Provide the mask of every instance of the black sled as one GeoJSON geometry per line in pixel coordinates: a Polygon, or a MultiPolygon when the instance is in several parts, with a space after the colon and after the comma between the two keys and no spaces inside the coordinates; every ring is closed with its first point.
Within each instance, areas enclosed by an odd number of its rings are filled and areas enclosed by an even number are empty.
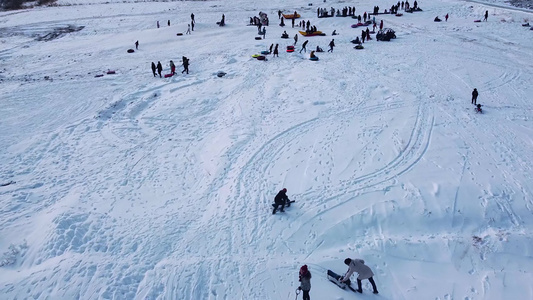
{"type": "MultiPolygon", "coordinates": [[[[285,207],[290,207],[290,203],[291,204],[295,202],[295,200],[291,200],[287,202],[286,203],[285,207]]],[[[271,205],[274,207],[276,207],[276,204],[274,203],[271,205]]]]}

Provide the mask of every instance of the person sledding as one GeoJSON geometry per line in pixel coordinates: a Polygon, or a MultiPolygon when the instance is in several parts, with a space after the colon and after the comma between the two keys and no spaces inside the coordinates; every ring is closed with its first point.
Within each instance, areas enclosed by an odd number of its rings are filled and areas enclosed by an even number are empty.
{"type": "Polygon", "coordinates": [[[481,104],[477,104],[475,108],[476,113],[482,113],[482,110],[481,106],[482,106],[481,104]]]}
{"type": "Polygon", "coordinates": [[[349,282],[350,277],[354,272],[358,273],[357,281],[358,287],[357,292],[362,293],[362,280],[368,279],[372,285],[374,294],[379,294],[375,283],[373,279],[374,274],[370,268],[364,264],[364,260],[347,258],[343,262],[350,267],[344,277],[339,282],[349,282]]]}
{"type": "Polygon", "coordinates": [[[290,201],[287,195],[286,196],[287,190],[288,189],[284,188],[283,189],[279,191],[277,195],[275,197],[273,207],[274,205],[273,214],[275,214],[278,209],[279,206],[281,206],[280,212],[284,212],[285,205],[287,204],[287,207],[291,206],[290,205],[290,201]]]}

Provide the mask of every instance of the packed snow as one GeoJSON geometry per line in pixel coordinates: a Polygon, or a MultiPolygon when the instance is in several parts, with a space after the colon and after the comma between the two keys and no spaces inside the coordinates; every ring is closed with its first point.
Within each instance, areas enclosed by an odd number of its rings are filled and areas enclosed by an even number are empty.
{"type": "Polygon", "coordinates": [[[317,18],[316,8],[355,6],[358,15],[378,4],[381,11],[396,3],[379,1],[193,1],[162,2],[61,0],[57,6],[0,12],[0,259],[0,299],[295,299],[300,266],[307,264],[312,274],[310,299],[533,299],[533,101],[533,30],[524,24],[533,21],[533,12],[502,1],[419,1],[420,12],[376,16],[376,22],[395,30],[397,38],[387,42],[371,39],[358,51],[350,41],[361,34],[361,27],[350,28],[357,21],[349,17],[317,18]],[[373,271],[380,295],[374,295],[368,280],[363,280],[363,295],[335,286],[325,277],[328,269],[344,274],[346,257],[363,259],[373,271]],[[278,10],[298,14],[327,35],[303,37],[288,19],[285,27],[279,27],[278,10]],[[260,11],[269,14],[266,38],[257,40],[257,27],[247,25],[260,11]],[[272,215],[273,197],[284,187],[294,205],[272,215]],[[177,75],[167,78],[154,77],[149,65],[160,60],[167,75],[171,59],[177,66],[177,75]],[[264,62],[251,57],[279,43],[279,57],[266,56],[264,62]],[[336,45],[333,52],[316,53],[320,61],[309,61],[309,52],[319,46],[326,51],[332,38],[336,45]],[[476,113],[470,97],[476,87],[483,113],[476,113]],[[182,56],[190,58],[190,74],[181,73],[182,56]],[[285,52],[296,34],[300,35],[294,53],[285,52]],[[184,34],[194,12],[196,23],[192,34],[184,34]],[[216,25],[224,13],[227,26],[216,25]],[[299,52],[304,41],[309,40],[306,52],[299,52]],[[477,22],[487,10],[488,22],[477,22]],[[285,29],[290,39],[279,38],[285,29]]]}

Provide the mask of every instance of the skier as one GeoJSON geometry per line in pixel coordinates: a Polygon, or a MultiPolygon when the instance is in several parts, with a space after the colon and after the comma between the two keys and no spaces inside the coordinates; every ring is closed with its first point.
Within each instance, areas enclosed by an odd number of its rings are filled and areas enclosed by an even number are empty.
{"type": "Polygon", "coordinates": [[[278,48],[279,44],[276,44],[276,45],[273,52],[273,57],[279,57],[279,53],[278,48]]]}
{"type": "Polygon", "coordinates": [[[183,69],[182,73],[186,72],[186,74],[189,74],[189,59],[186,57],[184,56],[182,57],[184,70],[183,69]]]}
{"type": "Polygon", "coordinates": [[[329,48],[328,52],[333,52],[333,49],[335,45],[334,40],[333,38],[332,40],[329,44],[330,50],[329,48]]]}
{"type": "Polygon", "coordinates": [[[476,105],[478,94],[477,88],[474,88],[474,89],[472,93],[472,104],[476,105]]]}
{"type": "Polygon", "coordinates": [[[488,17],[488,10],[487,10],[484,15],[484,21],[487,21],[488,17]]]}
{"type": "Polygon", "coordinates": [[[152,62],[151,65],[151,67],[154,77],[156,77],[156,66],[154,62],[152,62]]]}
{"type": "Polygon", "coordinates": [[[161,64],[160,61],[158,61],[157,66],[157,70],[160,77],[160,78],[162,77],[161,72],[162,74],[162,69],[163,69],[161,64]]]}
{"type": "Polygon", "coordinates": [[[139,43],[138,40],[135,42],[136,50],[138,50],[139,43]]]}
{"type": "Polygon", "coordinates": [[[306,40],[302,45],[302,47],[300,51],[298,52],[301,53],[302,51],[303,50],[306,54],[306,45],[308,44],[308,40],[306,40]]]}
{"type": "Polygon", "coordinates": [[[175,71],[176,67],[173,61],[171,60],[170,61],[171,74],[174,75],[175,75],[175,71]]]}
{"type": "Polygon", "coordinates": [[[281,205],[281,207],[280,212],[284,212],[285,205],[288,201],[289,202],[287,206],[290,206],[290,201],[287,195],[286,194],[287,190],[288,189],[284,188],[283,189],[279,191],[274,200],[274,206],[273,213],[271,214],[275,214],[279,206],[281,205]]]}
{"type": "Polygon", "coordinates": [[[372,271],[369,267],[364,264],[364,260],[358,259],[354,259],[346,258],[344,261],[345,264],[349,266],[349,268],[345,276],[341,279],[341,283],[342,282],[348,281],[350,277],[354,272],[358,273],[357,281],[358,287],[357,292],[362,293],[362,282],[360,282],[364,279],[368,279],[372,285],[374,294],[378,294],[377,288],[372,276],[374,275],[372,271]]]}
{"type": "Polygon", "coordinates": [[[300,269],[299,274],[299,281],[301,282],[299,288],[298,286],[298,290],[302,290],[303,292],[303,300],[310,300],[309,292],[311,288],[311,284],[310,280],[311,278],[311,274],[309,270],[308,269],[307,265],[303,265],[300,269]]]}

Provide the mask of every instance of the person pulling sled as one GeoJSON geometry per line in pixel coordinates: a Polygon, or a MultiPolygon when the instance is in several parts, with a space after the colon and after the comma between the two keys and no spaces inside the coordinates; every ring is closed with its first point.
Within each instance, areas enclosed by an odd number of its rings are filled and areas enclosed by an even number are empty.
{"type": "Polygon", "coordinates": [[[345,258],[344,263],[350,267],[344,277],[339,281],[342,283],[350,283],[350,277],[354,272],[358,272],[357,283],[358,287],[357,292],[362,293],[362,280],[367,279],[369,280],[373,288],[373,293],[378,295],[378,291],[375,283],[373,279],[374,275],[372,271],[368,266],[364,264],[364,260],[360,259],[355,259],[345,258]]]}

